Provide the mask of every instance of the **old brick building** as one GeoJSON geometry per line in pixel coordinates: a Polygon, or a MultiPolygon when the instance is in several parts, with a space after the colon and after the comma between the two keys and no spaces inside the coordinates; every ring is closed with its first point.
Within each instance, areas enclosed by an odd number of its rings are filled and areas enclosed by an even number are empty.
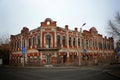
{"type": "Polygon", "coordinates": [[[47,64],[54,64],[52,65],[59,64],[75,64],[79,65],[88,64],[94,64],[104,62],[110,62],[114,56],[114,41],[112,37],[107,38],[107,37],[102,38],[104,37],[102,35],[98,34],[98,32],[95,27],[90,28],[90,29],[88,32],[87,30],[79,31],[78,30],[76,27],[75,30],[70,30],[68,26],[69,25],[65,25],[65,28],[60,28],[62,27],[57,26],[56,22],[49,18],[46,18],[44,22],[41,22],[40,27],[36,28],[37,29],[30,30],[26,27],[23,27],[23,28],[19,34],[15,35],[11,35],[11,41],[10,46],[11,44],[11,49],[12,53],[10,58],[11,62],[12,63],[21,64],[22,62],[22,58],[23,58],[21,49],[25,46],[27,50],[26,54],[25,55],[25,64],[38,64],[42,65],[47,64]]]}

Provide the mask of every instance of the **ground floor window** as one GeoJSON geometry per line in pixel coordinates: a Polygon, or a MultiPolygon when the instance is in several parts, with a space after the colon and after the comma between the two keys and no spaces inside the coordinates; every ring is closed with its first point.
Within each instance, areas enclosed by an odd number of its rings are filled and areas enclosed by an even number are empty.
{"type": "Polygon", "coordinates": [[[77,62],[77,55],[74,55],[74,62],[77,62]]]}
{"type": "Polygon", "coordinates": [[[60,64],[62,63],[62,59],[60,55],[58,55],[57,59],[57,63],[60,64]]]}
{"type": "Polygon", "coordinates": [[[28,63],[30,63],[30,56],[28,56],[27,59],[28,63]]]}
{"type": "Polygon", "coordinates": [[[40,63],[40,58],[41,57],[37,56],[37,63],[40,63]]]}
{"type": "Polygon", "coordinates": [[[72,55],[70,54],[69,58],[70,56],[70,63],[74,62],[72,60],[72,55]]]}
{"type": "Polygon", "coordinates": [[[65,53],[63,56],[63,63],[66,63],[67,58],[67,54],[65,53]]]}
{"type": "Polygon", "coordinates": [[[51,54],[49,54],[45,57],[47,57],[47,64],[51,64],[51,54]]]}

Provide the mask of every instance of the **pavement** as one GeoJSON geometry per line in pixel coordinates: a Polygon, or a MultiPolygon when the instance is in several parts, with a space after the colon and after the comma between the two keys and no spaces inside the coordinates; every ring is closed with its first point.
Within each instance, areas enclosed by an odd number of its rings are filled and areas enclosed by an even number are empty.
{"type": "Polygon", "coordinates": [[[111,65],[107,66],[108,69],[107,74],[108,74],[115,77],[120,78],[120,64],[113,64],[115,65],[111,65]],[[117,68],[119,69],[116,69],[117,68]]]}
{"type": "Polygon", "coordinates": [[[109,75],[119,78],[120,78],[120,64],[115,64],[111,65],[105,64],[104,65],[90,66],[54,66],[50,65],[40,66],[24,66],[26,67],[20,66],[16,66],[18,67],[14,66],[5,65],[2,67],[6,67],[19,68],[47,68],[60,69],[58,68],[67,69],[74,69],[87,70],[103,70],[103,72],[105,72],[109,75]],[[117,67],[119,69],[115,70],[113,70],[117,67]]]}
{"type": "Polygon", "coordinates": [[[108,74],[113,76],[116,77],[120,78],[120,71],[110,71],[106,73],[108,73],[108,74]]]}

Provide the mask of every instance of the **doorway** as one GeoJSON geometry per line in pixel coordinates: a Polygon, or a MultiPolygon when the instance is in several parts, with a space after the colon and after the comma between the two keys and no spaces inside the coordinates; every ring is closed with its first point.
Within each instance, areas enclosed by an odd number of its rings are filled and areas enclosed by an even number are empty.
{"type": "Polygon", "coordinates": [[[67,57],[67,53],[64,53],[63,58],[63,63],[66,63],[67,57]]]}
{"type": "Polygon", "coordinates": [[[51,57],[52,55],[51,54],[47,54],[46,57],[46,62],[47,64],[51,64],[52,62],[51,57]]]}

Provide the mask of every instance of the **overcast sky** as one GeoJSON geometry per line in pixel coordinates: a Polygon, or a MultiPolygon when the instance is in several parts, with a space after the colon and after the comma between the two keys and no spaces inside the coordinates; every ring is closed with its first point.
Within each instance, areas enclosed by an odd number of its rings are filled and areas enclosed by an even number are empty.
{"type": "Polygon", "coordinates": [[[21,32],[21,29],[25,26],[29,28],[30,30],[38,27],[39,25],[40,27],[40,22],[44,21],[46,17],[47,18],[50,18],[55,21],[57,21],[57,25],[61,27],[64,27],[65,25],[69,25],[69,29],[73,29],[78,26],[78,30],[82,25],[84,23],[86,23],[86,25],[82,28],[88,30],[93,26],[97,28],[98,32],[104,36],[107,36],[106,29],[108,26],[108,20],[113,19],[116,13],[116,12],[120,12],[120,0],[0,0],[0,36],[6,34],[15,35],[21,32]]]}

